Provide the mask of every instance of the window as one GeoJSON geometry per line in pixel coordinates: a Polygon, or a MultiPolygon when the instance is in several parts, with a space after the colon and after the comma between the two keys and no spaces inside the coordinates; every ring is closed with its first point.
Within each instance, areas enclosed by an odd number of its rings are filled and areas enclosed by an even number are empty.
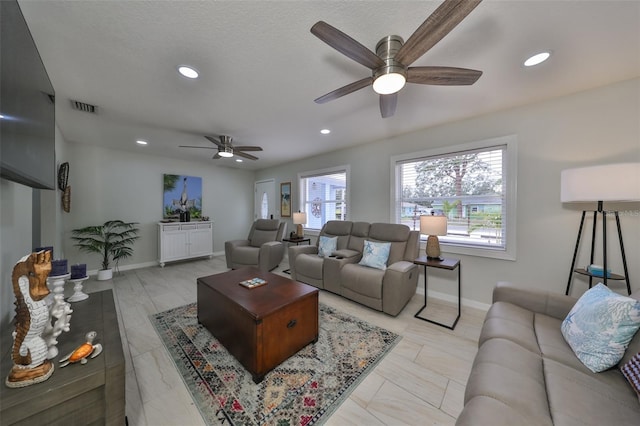
{"type": "Polygon", "coordinates": [[[307,212],[307,221],[306,228],[313,230],[320,230],[327,221],[332,220],[346,220],[348,213],[348,200],[349,166],[343,166],[334,168],[314,171],[299,174],[300,202],[301,211],[307,212]]]}
{"type": "Polygon", "coordinates": [[[400,156],[392,157],[392,221],[408,225],[412,229],[419,230],[419,216],[427,214],[446,215],[448,224],[447,235],[439,237],[443,251],[509,259],[515,260],[515,191],[517,154],[515,135],[479,142],[400,156]]]}

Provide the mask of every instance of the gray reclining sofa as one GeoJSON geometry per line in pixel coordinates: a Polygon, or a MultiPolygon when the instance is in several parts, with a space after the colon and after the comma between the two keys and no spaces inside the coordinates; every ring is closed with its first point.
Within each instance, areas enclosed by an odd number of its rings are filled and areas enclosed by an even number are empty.
{"type": "Polygon", "coordinates": [[[407,226],[399,224],[340,221],[328,221],[322,229],[315,245],[289,246],[288,253],[292,279],[297,280],[334,293],[393,316],[398,315],[416,291],[419,269],[413,262],[418,255],[419,247],[419,232],[410,230],[407,226]],[[376,242],[391,242],[389,256],[384,270],[358,264],[362,258],[365,240],[376,242]],[[318,256],[318,244],[321,236],[337,237],[337,249],[328,257],[318,256]]]}
{"type": "MultiPolygon", "coordinates": [[[[484,425],[499,426],[549,425],[570,426],[640,425],[640,404],[638,397],[617,366],[595,374],[580,362],[561,334],[561,324],[576,302],[576,298],[555,293],[519,288],[507,283],[499,283],[493,291],[493,304],[486,316],[479,341],[479,347],[465,391],[465,406],[457,421],[456,426],[484,425]]],[[[637,331],[618,366],[625,365],[640,349],[640,332],[637,331]]],[[[640,291],[630,297],[639,300],[640,291]]]]}

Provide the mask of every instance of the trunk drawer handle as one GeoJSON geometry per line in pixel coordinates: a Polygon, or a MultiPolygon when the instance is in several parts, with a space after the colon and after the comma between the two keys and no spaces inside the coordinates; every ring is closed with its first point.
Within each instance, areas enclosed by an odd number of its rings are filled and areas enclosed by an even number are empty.
{"type": "Polygon", "coordinates": [[[287,328],[292,328],[297,324],[297,320],[296,319],[292,319],[287,325],[287,328]]]}

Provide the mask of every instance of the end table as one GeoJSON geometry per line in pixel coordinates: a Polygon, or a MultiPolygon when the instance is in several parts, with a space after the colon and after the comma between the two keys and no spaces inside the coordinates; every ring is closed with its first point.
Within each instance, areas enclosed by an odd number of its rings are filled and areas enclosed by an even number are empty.
{"type": "MultiPolygon", "coordinates": [[[[301,243],[306,243],[310,245],[310,238],[298,237],[300,238],[283,238],[283,241],[290,243],[295,243],[296,246],[300,244],[301,243]]],[[[284,273],[290,274],[290,268],[282,271],[284,273]]]]}
{"type": "Polygon", "coordinates": [[[424,266],[424,304],[420,310],[413,316],[416,318],[443,327],[453,330],[461,316],[461,267],[460,260],[452,258],[431,259],[424,256],[422,256],[414,260],[415,264],[424,266]],[[458,311],[457,316],[452,325],[445,324],[424,318],[419,316],[421,312],[427,308],[427,267],[430,267],[449,270],[458,270],[458,311]]]}

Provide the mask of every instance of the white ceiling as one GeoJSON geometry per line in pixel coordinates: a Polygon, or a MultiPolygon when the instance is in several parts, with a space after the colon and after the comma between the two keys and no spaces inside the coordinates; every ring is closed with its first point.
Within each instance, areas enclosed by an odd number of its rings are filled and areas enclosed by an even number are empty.
{"type": "Polygon", "coordinates": [[[397,33],[405,39],[437,8],[441,1],[56,1],[19,0],[21,7],[56,92],[58,126],[68,141],[207,162],[218,167],[263,168],[349,146],[379,140],[439,124],[554,97],[640,76],[640,1],[483,1],[462,23],[413,65],[439,65],[477,69],[485,72],[474,86],[450,87],[407,84],[400,93],[394,117],[381,119],[377,96],[369,87],[320,106],[312,99],[370,74],[369,70],[332,49],[308,31],[317,20],[324,20],[373,50],[381,37],[397,33]],[[232,159],[211,160],[214,150],[177,148],[180,144],[210,146],[204,135],[232,135],[235,144],[263,146],[256,162],[235,163],[232,159]],[[531,54],[551,48],[552,58],[538,67],[524,68],[521,63],[531,54]],[[99,106],[97,116],[71,110],[69,98],[99,106]],[[200,71],[200,79],[186,80],[176,72],[177,65],[190,64],[200,71]],[[328,137],[318,133],[325,126],[333,131],[328,137]],[[136,138],[150,142],[146,147],[136,145],[136,138]]]}

